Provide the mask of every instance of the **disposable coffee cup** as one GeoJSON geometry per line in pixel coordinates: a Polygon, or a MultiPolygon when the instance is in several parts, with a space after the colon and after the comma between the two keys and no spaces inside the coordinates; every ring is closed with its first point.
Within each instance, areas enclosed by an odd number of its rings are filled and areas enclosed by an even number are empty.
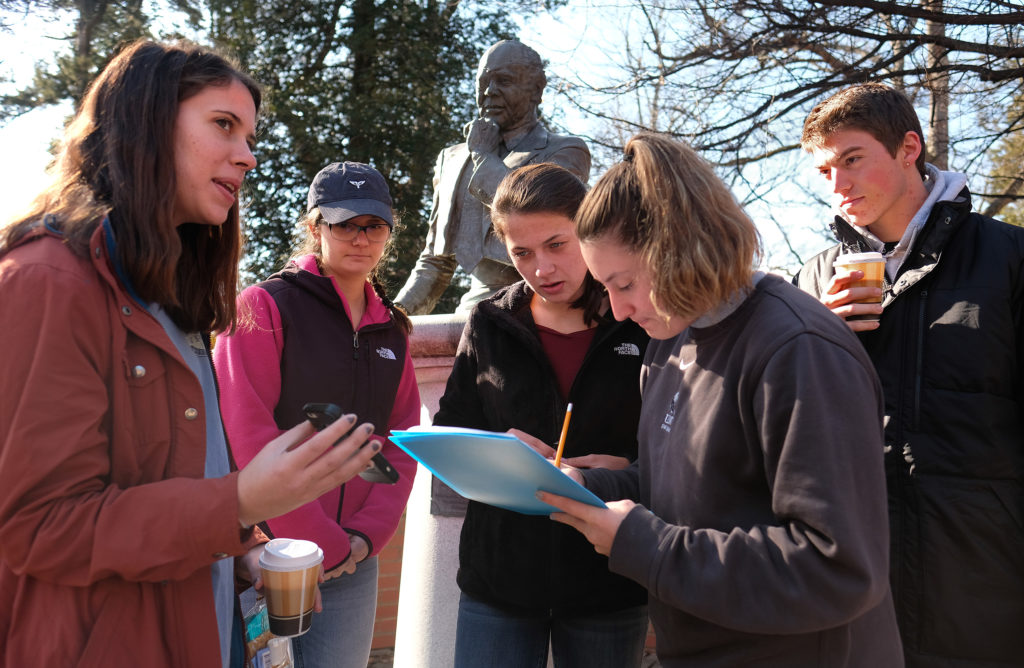
{"type": "MultiPolygon", "coordinates": [[[[882,288],[885,268],[885,257],[879,252],[840,254],[833,263],[835,270],[847,273],[858,270],[863,272],[863,278],[849,284],[849,287],[867,287],[882,288]]],[[[879,321],[879,314],[862,314],[849,316],[845,319],[851,321],[879,321]]],[[[879,295],[856,300],[854,303],[881,303],[882,298],[881,293],[879,295]]]]}
{"type": "Polygon", "coordinates": [[[277,538],[267,543],[259,561],[262,572],[270,632],[276,636],[291,637],[303,634],[311,627],[319,574],[324,554],[315,542],[297,539],[277,538]]]}

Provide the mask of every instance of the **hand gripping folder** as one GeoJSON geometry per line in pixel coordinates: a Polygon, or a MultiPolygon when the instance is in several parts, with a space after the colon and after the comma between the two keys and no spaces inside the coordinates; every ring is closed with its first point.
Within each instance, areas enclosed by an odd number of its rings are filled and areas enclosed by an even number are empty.
{"type": "Polygon", "coordinates": [[[391,431],[391,440],[459,494],[468,499],[529,515],[547,515],[560,510],[538,500],[535,495],[540,489],[598,507],[607,507],[600,499],[570,478],[522,441],[511,434],[453,427],[415,427],[408,430],[391,431]]]}

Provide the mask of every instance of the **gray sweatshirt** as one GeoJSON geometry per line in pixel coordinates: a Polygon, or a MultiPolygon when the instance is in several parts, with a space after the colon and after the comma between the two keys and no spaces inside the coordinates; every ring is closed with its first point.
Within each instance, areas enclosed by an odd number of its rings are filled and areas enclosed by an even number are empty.
{"type": "Polygon", "coordinates": [[[626,471],[589,470],[586,485],[604,499],[631,498],[642,504],[627,515],[613,542],[609,568],[646,586],[662,666],[898,667],[904,664],[888,586],[888,534],[883,465],[881,389],[870,361],[849,328],[817,301],[776,276],[766,276],[727,316],[705,327],[693,326],[672,340],[652,341],[644,363],[639,460],[626,471]]]}

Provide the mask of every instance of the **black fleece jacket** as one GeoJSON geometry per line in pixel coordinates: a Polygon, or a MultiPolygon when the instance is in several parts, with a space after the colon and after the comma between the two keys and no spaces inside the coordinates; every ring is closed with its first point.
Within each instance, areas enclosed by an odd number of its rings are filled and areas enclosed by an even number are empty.
{"type": "MultiPolygon", "coordinates": [[[[607,558],[598,554],[578,531],[542,516],[529,516],[470,501],[461,535],[458,583],[463,592],[490,604],[512,610],[531,608],[596,611],[621,609],[646,603],[646,592],[638,584],[608,571],[607,558]]],[[[477,305],[469,317],[434,424],[502,431],[515,427],[551,444],[559,437],[566,406],[559,392],[554,372],[538,338],[529,306],[533,290],[520,281],[477,305]]],[[[636,430],[640,411],[639,374],[649,337],[634,322],[613,322],[600,324],[573,385],[568,400],[575,404],[563,456],[574,457],[589,454],[609,454],[635,459],[637,454],[636,430]]]]}

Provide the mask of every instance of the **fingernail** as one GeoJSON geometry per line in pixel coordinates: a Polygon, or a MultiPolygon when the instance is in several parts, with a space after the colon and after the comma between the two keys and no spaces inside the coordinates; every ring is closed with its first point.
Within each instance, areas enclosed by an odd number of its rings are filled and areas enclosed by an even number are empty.
{"type": "Polygon", "coordinates": [[[346,414],[343,419],[349,422],[353,422],[355,421],[357,416],[354,414],[346,414]]]}
{"type": "Polygon", "coordinates": [[[372,424],[367,424],[364,426],[364,430],[365,430],[367,434],[369,434],[373,433],[374,427],[372,424]]]}
{"type": "Polygon", "coordinates": [[[371,445],[372,450],[375,452],[379,451],[381,449],[382,445],[379,441],[373,441],[371,445]]]}

